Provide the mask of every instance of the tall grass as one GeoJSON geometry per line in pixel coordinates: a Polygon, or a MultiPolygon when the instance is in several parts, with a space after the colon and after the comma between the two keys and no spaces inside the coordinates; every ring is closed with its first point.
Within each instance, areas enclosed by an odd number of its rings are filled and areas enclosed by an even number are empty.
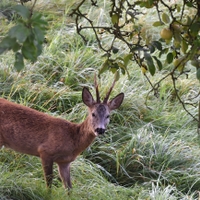
{"type": "MultiPolygon", "coordinates": [[[[200,184],[199,175],[200,171],[199,146],[199,139],[196,132],[196,124],[191,117],[186,114],[182,107],[173,96],[173,89],[168,79],[160,87],[160,98],[155,98],[152,93],[147,98],[148,105],[145,104],[148,91],[150,88],[140,71],[134,64],[130,64],[130,80],[125,76],[120,78],[113,91],[112,97],[121,92],[125,92],[125,99],[120,109],[114,112],[111,117],[111,122],[104,137],[100,137],[72,163],[72,176],[73,188],[69,196],[64,189],[58,177],[56,166],[53,167],[55,176],[51,193],[46,189],[40,160],[34,157],[19,154],[3,148],[0,152],[0,199],[39,199],[134,199],[198,199],[200,184]]],[[[87,32],[88,44],[84,44],[80,37],[76,34],[73,22],[66,14],[73,5],[73,2],[57,1],[49,0],[48,4],[44,1],[38,1],[37,9],[45,11],[45,16],[49,21],[49,30],[47,34],[47,44],[45,44],[43,52],[36,63],[26,63],[26,67],[21,73],[16,73],[12,66],[14,56],[10,51],[0,56],[0,96],[55,116],[59,116],[75,122],[79,122],[85,119],[87,111],[81,100],[81,92],[82,86],[88,86],[95,95],[93,87],[93,75],[100,67],[104,60],[91,32],[87,32]]],[[[192,79],[181,79],[179,84],[182,98],[186,98],[190,87],[196,89],[199,85],[192,79]]],[[[99,83],[101,97],[105,95],[113,80],[113,76],[110,72],[101,76],[99,83]]],[[[197,113],[197,108],[188,107],[193,114],[197,113]]],[[[6,1],[3,1],[3,9],[11,4],[6,1]]],[[[100,24],[103,14],[103,10],[98,18],[100,24]]],[[[160,74],[152,78],[157,81],[160,74]]],[[[0,19],[1,25],[7,25],[0,19]]],[[[6,22],[10,27],[13,22],[6,22]]],[[[101,1],[106,5],[107,1],[101,1]]]]}

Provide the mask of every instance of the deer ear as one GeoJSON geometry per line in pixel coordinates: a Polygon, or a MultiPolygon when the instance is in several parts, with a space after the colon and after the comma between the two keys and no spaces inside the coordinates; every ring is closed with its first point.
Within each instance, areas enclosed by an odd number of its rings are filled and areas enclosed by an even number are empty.
{"type": "Polygon", "coordinates": [[[108,103],[108,105],[111,111],[112,110],[119,108],[123,101],[124,97],[124,93],[121,93],[119,94],[108,103]]]}
{"type": "Polygon", "coordinates": [[[89,90],[85,87],[84,87],[82,91],[82,97],[83,103],[89,107],[92,107],[90,106],[94,105],[95,102],[89,90]]]}

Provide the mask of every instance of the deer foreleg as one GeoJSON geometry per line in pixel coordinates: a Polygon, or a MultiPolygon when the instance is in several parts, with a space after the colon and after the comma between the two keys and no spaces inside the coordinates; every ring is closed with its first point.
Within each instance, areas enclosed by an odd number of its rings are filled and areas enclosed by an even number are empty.
{"type": "Polygon", "coordinates": [[[70,163],[58,163],[58,168],[60,176],[64,184],[65,188],[71,189],[72,187],[70,175],[70,163]]]}
{"type": "Polygon", "coordinates": [[[43,155],[40,155],[41,161],[42,159],[42,164],[45,178],[46,182],[48,188],[51,188],[53,177],[53,161],[47,157],[43,155]]]}

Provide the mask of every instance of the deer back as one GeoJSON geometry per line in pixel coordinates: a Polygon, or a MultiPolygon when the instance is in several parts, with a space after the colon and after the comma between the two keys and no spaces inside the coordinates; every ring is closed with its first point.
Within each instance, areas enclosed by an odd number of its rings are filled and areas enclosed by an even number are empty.
{"type": "Polygon", "coordinates": [[[63,119],[53,117],[43,113],[27,107],[10,102],[4,99],[0,99],[0,144],[13,149],[20,152],[33,155],[40,156],[38,151],[41,145],[46,145],[46,149],[48,149],[49,154],[55,153],[60,150],[68,152],[72,151],[72,148],[77,140],[78,134],[77,130],[78,130],[79,125],[69,122],[63,119]]]}

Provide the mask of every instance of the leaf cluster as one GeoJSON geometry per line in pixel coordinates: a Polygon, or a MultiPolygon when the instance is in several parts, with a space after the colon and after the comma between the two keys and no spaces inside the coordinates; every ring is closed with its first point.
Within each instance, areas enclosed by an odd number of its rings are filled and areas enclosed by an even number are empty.
{"type": "MultiPolygon", "coordinates": [[[[113,54],[121,54],[120,50],[116,46],[116,44],[119,40],[124,43],[125,47],[132,56],[130,56],[130,61],[135,61],[141,68],[143,64],[146,64],[151,75],[155,74],[157,68],[162,71],[163,67],[163,63],[160,56],[166,55],[166,60],[169,65],[177,58],[181,57],[183,54],[189,57],[185,60],[190,60],[197,59],[196,56],[200,57],[198,52],[197,52],[199,44],[199,6],[198,1],[185,1],[181,4],[180,0],[177,4],[169,5],[163,1],[157,0],[135,1],[134,3],[128,0],[122,0],[117,3],[112,0],[110,0],[109,17],[110,15],[110,23],[105,26],[96,26],[94,20],[92,20],[81,12],[81,7],[85,1],[83,1],[77,8],[72,11],[71,15],[76,17],[77,29],[79,35],[86,41],[84,34],[81,31],[85,29],[92,29],[94,32],[100,48],[104,51],[112,63],[119,59],[117,56],[116,60],[111,59],[113,54]],[[142,36],[141,24],[137,25],[138,18],[145,17],[145,14],[141,11],[143,8],[148,9],[156,10],[158,17],[158,21],[153,21],[153,26],[159,28],[168,28],[163,32],[169,31],[171,35],[170,39],[166,39],[161,34],[160,38],[153,39],[147,39],[147,35],[142,36]],[[112,36],[112,41],[109,47],[105,48],[102,39],[102,34],[112,36]],[[80,22],[83,18],[89,22],[90,26],[84,26],[80,22]],[[188,9],[193,9],[194,15],[192,16],[187,14],[188,9]],[[128,25],[134,26],[132,30],[127,29],[128,25]]],[[[120,69],[120,65],[115,65],[116,70],[120,69]]],[[[98,6],[97,3],[95,5],[92,0],[90,5],[98,6]]],[[[113,66],[109,67],[107,68],[113,70],[113,66]]],[[[176,65],[174,71],[178,68],[176,65]]],[[[105,64],[102,68],[105,69],[105,64]]],[[[105,63],[108,63],[106,59],[105,63]]],[[[99,72],[105,71],[103,70],[99,72]]]]}
{"type": "Polygon", "coordinates": [[[47,26],[47,22],[43,19],[42,14],[38,13],[33,13],[33,6],[31,10],[22,5],[17,5],[13,7],[13,11],[14,10],[16,15],[18,15],[18,19],[15,25],[9,30],[7,34],[3,39],[0,44],[0,54],[1,54],[7,51],[12,50],[15,54],[15,61],[14,65],[15,69],[19,72],[20,70],[24,68],[24,59],[26,59],[32,62],[35,62],[42,51],[42,45],[44,41],[44,37],[47,26]]]}

